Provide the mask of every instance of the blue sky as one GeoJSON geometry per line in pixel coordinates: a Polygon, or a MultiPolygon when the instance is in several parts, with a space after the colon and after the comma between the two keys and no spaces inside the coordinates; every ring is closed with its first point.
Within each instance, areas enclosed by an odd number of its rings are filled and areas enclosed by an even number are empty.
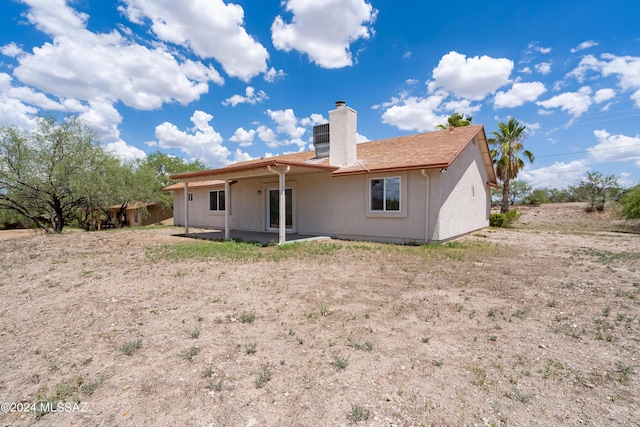
{"type": "Polygon", "coordinates": [[[449,5],[423,1],[355,0],[240,0],[233,3],[221,0],[3,0],[0,15],[0,124],[32,129],[36,115],[46,112],[79,115],[98,135],[104,145],[127,160],[158,150],[188,159],[200,159],[213,168],[242,160],[309,149],[312,125],[325,122],[338,99],[358,111],[358,139],[363,141],[429,131],[455,111],[473,116],[473,123],[484,124],[488,135],[512,115],[527,125],[526,146],[537,158],[520,176],[536,186],[562,187],[578,182],[588,170],[618,175],[623,186],[640,183],[640,28],[637,23],[640,6],[636,0],[561,0],[528,2],[461,0],[449,5]]]}

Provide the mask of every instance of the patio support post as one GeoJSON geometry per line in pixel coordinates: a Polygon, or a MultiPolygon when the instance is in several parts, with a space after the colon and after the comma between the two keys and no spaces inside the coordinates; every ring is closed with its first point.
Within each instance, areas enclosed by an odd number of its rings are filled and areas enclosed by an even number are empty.
{"type": "Polygon", "coordinates": [[[225,207],[224,211],[225,219],[225,240],[230,240],[229,218],[230,204],[229,206],[230,198],[230,190],[229,179],[225,179],[225,192],[224,196],[225,200],[225,207]]]}
{"type": "Polygon", "coordinates": [[[286,191],[285,174],[290,171],[290,165],[283,169],[274,169],[270,166],[268,166],[268,170],[273,173],[277,174],[279,177],[279,245],[285,244],[286,240],[286,191]]]}
{"type": "Polygon", "coordinates": [[[185,181],[184,184],[184,231],[185,235],[189,235],[188,214],[188,182],[185,181]]]}

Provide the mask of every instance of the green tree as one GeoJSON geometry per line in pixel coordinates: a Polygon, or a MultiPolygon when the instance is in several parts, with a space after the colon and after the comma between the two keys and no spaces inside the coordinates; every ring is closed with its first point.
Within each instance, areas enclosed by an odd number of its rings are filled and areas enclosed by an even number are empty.
{"type": "Polygon", "coordinates": [[[163,188],[178,182],[170,178],[171,175],[185,172],[206,170],[206,165],[200,160],[189,162],[182,158],[166,154],[159,151],[146,155],[146,158],[140,161],[141,167],[149,167],[156,175],[160,186],[163,188]]]}
{"type": "MultiPolygon", "coordinates": [[[[113,220],[109,216],[110,208],[118,206],[115,220],[122,218],[129,204],[134,202],[151,203],[166,203],[166,196],[162,191],[162,186],[152,169],[136,162],[123,163],[118,159],[113,157],[101,164],[99,168],[91,172],[92,178],[91,183],[82,189],[85,195],[85,201],[77,212],[79,225],[89,231],[93,226],[91,213],[99,212],[108,220],[113,220]]],[[[143,216],[146,208],[142,206],[143,216]]]]}
{"type": "Polygon", "coordinates": [[[510,205],[514,204],[516,200],[523,201],[530,195],[533,190],[530,184],[523,180],[514,179],[510,183],[510,193],[509,195],[510,205]]]}
{"type": "Polygon", "coordinates": [[[620,201],[623,207],[622,215],[627,218],[632,219],[636,218],[640,218],[640,185],[637,185],[628,191],[621,197],[620,201]]]}
{"type": "Polygon", "coordinates": [[[519,156],[523,155],[532,163],[534,159],[533,154],[529,151],[524,149],[523,142],[526,137],[525,130],[527,127],[512,116],[507,123],[502,122],[498,123],[499,130],[492,132],[493,137],[489,141],[492,148],[491,153],[493,161],[496,167],[496,175],[502,181],[503,193],[502,191],[501,213],[506,213],[509,209],[510,181],[516,178],[518,174],[524,167],[524,160],[519,156]]]}
{"type": "Polygon", "coordinates": [[[99,172],[104,168],[104,164],[114,160],[113,155],[109,154],[97,143],[95,135],[79,119],[70,117],[59,123],[51,116],[39,117],[37,128],[31,132],[25,132],[13,127],[0,127],[0,208],[11,210],[48,232],[60,233],[67,222],[76,216],[76,210],[89,202],[87,189],[101,182],[99,172]]]}
{"type": "Polygon", "coordinates": [[[607,200],[613,197],[619,190],[618,179],[619,178],[612,174],[606,176],[600,172],[596,171],[592,172],[587,172],[586,176],[580,182],[579,187],[582,191],[584,195],[590,203],[588,210],[591,211],[603,211],[607,200]]]}
{"type": "Polygon", "coordinates": [[[470,116],[466,116],[456,112],[450,116],[447,120],[447,124],[438,124],[435,129],[443,130],[448,129],[452,127],[462,127],[471,125],[473,118],[470,116]]]}
{"type": "Polygon", "coordinates": [[[543,203],[549,203],[548,192],[544,189],[534,189],[522,200],[525,204],[537,206],[543,203]]]}
{"type": "Polygon", "coordinates": [[[13,127],[0,127],[0,209],[4,211],[0,217],[15,221],[16,216],[48,232],[60,233],[64,226],[75,220],[86,229],[90,229],[96,212],[107,215],[111,206],[119,205],[122,214],[130,202],[161,202],[167,198],[162,191],[163,186],[152,166],[136,163],[125,163],[101,146],[93,133],[77,118],[69,117],[59,123],[51,116],[39,117],[37,128],[31,132],[25,132],[13,127]]]}

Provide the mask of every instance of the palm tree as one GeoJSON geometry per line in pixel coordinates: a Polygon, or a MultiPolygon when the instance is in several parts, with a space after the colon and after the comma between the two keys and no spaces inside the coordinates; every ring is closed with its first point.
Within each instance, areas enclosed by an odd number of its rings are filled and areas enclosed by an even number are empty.
{"type": "Polygon", "coordinates": [[[456,112],[450,116],[447,120],[448,124],[440,124],[436,126],[436,129],[443,130],[452,128],[459,127],[469,126],[473,119],[471,116],[465,116],[460,114],[456,112]]]}
{"type": "Polygon", "coordinates": [[[496,170],[496,175],[503,183],[503,189],[501,205],[501,213],[506,213],[509,209],[509,184],[510,180],[515,179],[520,171],[524,168],[524,162],[520,155],[523,154],[531,163],[535,160],[533,154],[529,151],[524,149],[523,141],[526,137],[525,129],[527,127],[512,116],[507,123],[502,122],[498,123],[499,131],[495,131],[490,134],[495,136],[488,141],[492,147],[491,154],[496,170]]]}

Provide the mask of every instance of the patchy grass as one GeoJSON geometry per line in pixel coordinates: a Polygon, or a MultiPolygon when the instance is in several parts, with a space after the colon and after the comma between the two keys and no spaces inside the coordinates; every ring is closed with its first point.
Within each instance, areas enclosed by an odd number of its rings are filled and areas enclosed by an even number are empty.
{"type": "Polygon", "coordinates": [[[142,342],[141,338],[124,344],[120,347],[120,351],[125,355],[130,356],[132,355],[138,350],[142,347],[142,342]]]}
{"type": "Polygon", "coordinates": [[[146,257],[154,262],[159,262],[160,260],[181,261],[192,259],[205,261],[212,258],[216,259],[245,260],[249,260],[261,258],[260,245],[251,243],[241,243],[233,241],[220,242],[196,240],[192,242],[182,242],[171,244],[164,244],[147,248],[145,252],[146,257]]]}

